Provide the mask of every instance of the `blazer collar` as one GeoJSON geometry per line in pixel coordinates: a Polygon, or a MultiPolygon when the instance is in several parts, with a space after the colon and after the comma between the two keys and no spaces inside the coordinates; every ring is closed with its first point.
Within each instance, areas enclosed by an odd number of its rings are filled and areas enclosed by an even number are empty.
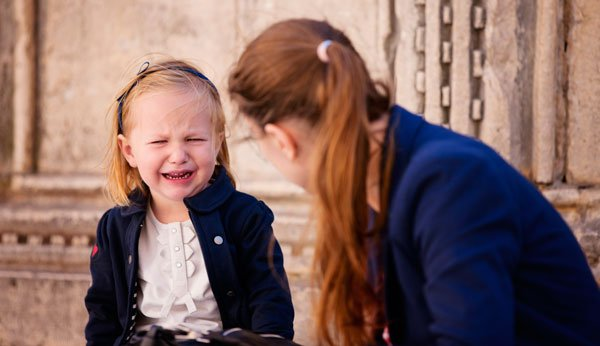
{"type": "Polygon", "coordinates": [[[208,213],[219,207],[232,195],[235,190],[232,183],[227,174],[225,168],[221,166],[217,166],[215,169],[217,170],[215,179],[211,185],[194,196],[184,198],[184,202],[188,209],[201,213],[208,213]]]}
{"type": "Polygon", "coordinates": [[[391,186],[394,191],[402,177],[405,170],[408,165],[414,149],[414,144],[418,133],[421,127],[426,123],[421,116],[414,115],[402,107],[396,105],[391,108],[389,122],[385,142],[385,150],[389,150],[390,136],[393,140],[394,157],[391,186]]]}

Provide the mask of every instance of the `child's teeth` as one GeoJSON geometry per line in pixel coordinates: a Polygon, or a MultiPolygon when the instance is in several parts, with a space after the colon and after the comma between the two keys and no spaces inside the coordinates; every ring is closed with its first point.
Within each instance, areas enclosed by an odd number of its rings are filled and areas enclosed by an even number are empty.
{"type": "Polygon", "coordinates": [[[184,179],[190,176],[192,174],[189,172],[185,172],[187,173],[169,173],[165,174],[165,177],[172,180],[179,179],[184,179]]]}

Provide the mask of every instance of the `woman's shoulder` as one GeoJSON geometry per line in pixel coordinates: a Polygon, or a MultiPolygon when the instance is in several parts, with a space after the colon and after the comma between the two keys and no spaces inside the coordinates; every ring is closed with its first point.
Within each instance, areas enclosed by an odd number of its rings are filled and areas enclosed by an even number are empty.
{"type": "Polygon", "coordinates": [[[430,195],[434,198],[442,198],[442,194],[452,192],[453,199],[479,193],[491,195],[510,195],[514,196],[533,193],[530,183],[495,150],[479,140],[461,135],[440,127],[431,127],[423,130],[430,133],[419,134],[407,159],[396,192],[406,197],[411,196],[420,200],[426,195],[430,195]]]}
{"type": "Polygon", "coordinates": [[[416,169],[422,173],[432,171],[448,171],[458,175],[461,171],[475,169],[479,170],[483,173],[491,173],[498,170],[513,170],[511,166],[492,148],[481,141],[448,131],[447,135],[441,135],[436,138],[424,141],[413,151],[407,170],[416,169]]]}
{"type": "Polygon", "coordinates": [[[439,125],[430,123],[423,117],[412,113],[396,105],[392,110],[391,126],[393,126],[394,139],[397,152],[397,158],[408,163],[408,168],[415,165],[421,165],[420,169],[435,169],[441,167],[440,163],[450,163],[458,161],[473,161],[481,163],[488,162],[502,165],[506,163],[495,150],[476,138],[461,134],[439,125]]]}

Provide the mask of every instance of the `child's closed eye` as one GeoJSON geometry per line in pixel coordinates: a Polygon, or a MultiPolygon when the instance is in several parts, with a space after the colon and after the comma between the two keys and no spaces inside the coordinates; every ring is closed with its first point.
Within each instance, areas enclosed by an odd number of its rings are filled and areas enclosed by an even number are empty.
{"type": "Polygon", "coordinates": [[[148,144],[162,144],[167,143],[167,140],[155,140],[148,142],[148,144]]]}
{"type": "Polygon", "coordinates": [[[186,140],[189,142],[204,142],[208,140],[204,138],[195,137],[191,137],[193,138],[187,138],[186,140]]]}

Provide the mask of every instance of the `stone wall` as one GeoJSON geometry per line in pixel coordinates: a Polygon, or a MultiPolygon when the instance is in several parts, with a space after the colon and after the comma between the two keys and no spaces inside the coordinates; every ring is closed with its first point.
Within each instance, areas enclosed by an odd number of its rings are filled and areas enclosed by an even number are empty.
{"type": "Polygon", "coordinates": [[[13,2],[9,0],[0,0],[0,84],[2,87],[0,89],[0,181],[7,179],[12,169],[12,146],[13,108],[12,104],[13,98],[13,88],[8,86],[14,85],[13,58],[15,41],[13,13],[13,2]]]}
{"type": "MultiPolygon", "coordinates": [[[[567,220],[584,249],[596,278],[600,278],[600,131],[595,126],[600,120],[600,2],[593,0],[370,0],[315,0],[308,2],[273,0],[225,0],[210,2],[157,0],[135,1],[0,0],[0,175],[5,183],[0,185],[0,292],[0,345],[27,344],[74,345],[83,343],[82,328],[87,317],[81,301],[89,282],[88,259],[98,217],[109,205],[102,195],[102,154],[108,131],[107,114],[120,88],[134,75],[142,61],[167,55],[187,59],[198,66],[224,91],[228,71],[246,43],[270,23],[284,18],[304,16],[327,20],[346,31],[376,77],[392,82],[397,102],[433,122],[487,142],[536,184],[567,220]],[[26,342],[18,341],[24,329],[31,334],[26,342]]],[[[265,200],[276,213],[275,232],[282,245],[296,305],[298,341],[310,344],[310,327],[308,273],[314,235],[310,231],[306,195],[288,183],[247,144],[236,143],[241,128],[229,126],[233,163],[240,188],[265,200]]],[[[226,112],[231,115],[232,108],[225,97],[226,112]]]]}
{"type": "Polygon", "coordinates": [[[566,21],[567,29],[565,42],[567,78],[565,87],[567,95],[567,137],[566,182],[570,184],[583,185],[600,185],[600,131],[597,126],[600,122],[600,103],[598,98],[600,93],[600,2],[596,1],[570,0],[566,9],[566,21]]]}

